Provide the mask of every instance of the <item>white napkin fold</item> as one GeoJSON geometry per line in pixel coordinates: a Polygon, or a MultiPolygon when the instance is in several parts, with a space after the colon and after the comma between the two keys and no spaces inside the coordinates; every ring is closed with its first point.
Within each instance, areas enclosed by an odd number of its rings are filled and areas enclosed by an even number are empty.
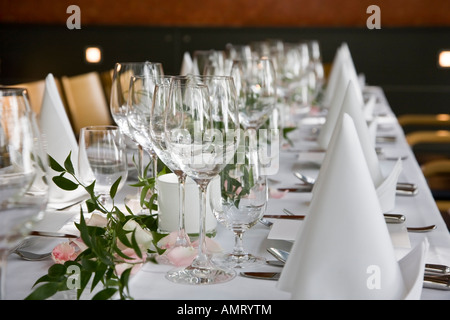
{"type": "Polygon", "coordinates": [[[186,75],[190,73],[192,73],[193,63],[191,56],[189,52],[185,52],[183,56],[180,72],[180,75],[186,75]]]}
{"type": "MultiPolygon", "coordinates": [[[[55,159],[58,163],[62,164],[69,154],[70,150],[72,152],[71,159],[76,173],[77,172],[78,154],[78,144],[68,117],[57,88],[53,75],[51,73],[46,76],[44,94],[41,109],[39,116],[39,125],[42,133],[47,144],[47,153],[55,159]]],[[[86,194],[85,190],[64,191],[51,182],[49,190],[49,206],[53,203],[63,203],[75,200],[86,194]]],[[[51,177],[58,174],[49,168],[51,177]]]]}
{"type": "MultiPolygon", "coordinates": [[[[355,81],[354,77],[351,73],[350,68],[347,68],[343,62],[338,68],[337,83],[330,102],[325,122],[321,128],[318,137],[318,142],[319,146],[323,149],[327,149],[332,134],[338,120],[338,117],[346,94],[348,89],[348,85],[352,80],[355,81]]],[[[357,96],[355,98],[362,107],[363,102],[363,98],[361,92],[356,91],[357,96]]]]}
{"type": "Polygon", "coordinates": [[[408,295],[409,289],[406,285],[402,271],[397,261],[392,243],[373,182],[359,140],[357,131],[351,117],[345,114],[333,138],[332,151],[326,153],[324,163],[328,165],[318,173],[326,178],[313,195],[308,213],[301,232],[297,235],[290,254],[277,285],[282,290],[290,292],[293,299],[403,299],[408,295]]]}
{"type": "MultiPolygon", "coordinates": [[[[339,91],[337,87],[340,81],[339,75],[341,68],[344,68],[347,73],[351,74],[352,80],[355,80],[355,83],[359,83],[358,77],[356,71],[356,70],[348,45],[344,41],[337,50],[335,56],[333,60],[331,69],[324,95],[323,104],[326,108],[330,107],[333,102],[335,94],[339,91]]],[[[346,85],[346,83],[343,84],[346,85]]]]}

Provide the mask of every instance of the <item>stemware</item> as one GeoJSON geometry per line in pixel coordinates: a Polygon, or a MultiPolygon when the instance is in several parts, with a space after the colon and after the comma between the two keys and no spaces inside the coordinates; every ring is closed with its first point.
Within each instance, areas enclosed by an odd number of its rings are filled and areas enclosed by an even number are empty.
{"type": "Polygon", "coordinates": [[[268,188],[266,176],[259,174],[260,170],[254,169],[256,164],[252,164],[248,163],[236,163],[228,164],[220,174],[220,188],[214,189],[210,194],[210,201],[213,212],[219,222],[229,229],[233,231],[235,235],[234,247],[231,253],[228,253],[221,257],[213,259],[221,264],[236,268],[244,268],[259,263],[265,262],[265,259],[247,252],[244,248],[243,243],[243,236],[246,231],[255,225],[262,216],[266,208],[268,196],[268,188]]]}
{"type": "Polygon", "coordinates": [[[170,86],[170,81],[171,77],[161,77],[157,82],[155,86],[151,108],[149,134],[152,144],[156,153],[159,158],[177,177],[179,190],[179,213],[177,238],[175,245],[178,246],[186,246],[190,243],[186,232],[185,223],[185,193],[186,173],[181,170],[179,165],[173,160],[167,148],[165,138],[165,127],[164,123],[165,111],[168,105],[167,102],[170,86]]]}
{"type": "Polygon", "coordinates": [[[158,157],[149,135],[150,115],[155,84],[164,76],[159,72],[153,72],[145,75],[136,75],[131,77],[129,85],[129,94],[127,106],[127,119],[130,130],[136,140],[151,157],[153,164],[152,174],[155,179],[157,175],[157,167],[158,157]]]}
{"type": "MultiPolygon", "coordinates": [[[[238,104],[240,121],[245,130],[249,139],[248,152],[251,163],[255,164],[259,161],[258,156],[257,130],[268,120],[276,105],[276,74],[273,63],[270,58],[260,58],[262,59],[240,60],[235,60],[232,67],[231,74],[234,80],[238,96],[238,104]]],[[[259,165],[254,167],[258,169],[259,165]]]]}
{"type": "MultiPolygon", "coordinates": [[[[139,175],[143,176],[144,166],[144,151],[142,146],[138,143],[129,127],[127,119],[127,107],[129,92],[130,78],[136,75],[157,74],[163,74],[163,68],[161,63],[145,61],[146,62],[119,62],[115,64],[113,73],[110,102],[110,108],[111,114],[115,122],[119,127],[123,134],[136,144],[138,151],[137,167],[139,175]]],[[[138,188],[137,194],[127,196],[126,203],[134,202],[140,203],[141,188],[138,188]]]]}
{"type": "Polygon", "coordinates": [[[125,140],[121,132],[117,126],[89,126],[81,129],[80,134],[79,149],[79,170],[80,180],[87,185],[92,184],[95,180],[94,192],[99,198],[101,204],[106,205],[112,200],[109,194],[110,189],[114,182],[121,177],[121,180],[117,189],[120,190],[123,186],[127,178],[128,170],[126,148],[125,140]]]}
{"type": "Polygon", "coordinates": [[[7,257],[11,249],[28,235],[34,222],[42,218],[48,199],[48,181],[47,172],[48,164],[40,134],[34,115],[29,105],[26,89],[2,87],[0,91],[0,299],[5,299],[5,270],[7,257]]]}
{"type": "Polygon", "coordinates": [[[235,277],[235,271],[217,265],[212,262],[210,255],[206,252],[205,239],[206,195],[208,185],[233,158],[239,145],[239,120],[236,105],[236,95],[233,81],[231,77],[208,77],[209,86],[203,84],[201,79],[193,77],[176,77],[172,79],[169,91],[168,104],[165,114],[165,137],[167,148],[174,160],[187,175],[195,181],[198,186],[200,198],[199,206],[200,210],[198,255],[189,266],[169,271],[166,275],[167,279],[176,283],[195,284],[210,284],[228,281],[235,277]]]}

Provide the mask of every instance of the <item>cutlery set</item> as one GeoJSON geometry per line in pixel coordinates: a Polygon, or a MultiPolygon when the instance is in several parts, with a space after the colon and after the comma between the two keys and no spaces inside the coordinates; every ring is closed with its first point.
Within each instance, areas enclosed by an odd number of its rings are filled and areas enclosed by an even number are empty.
{"type": "MultiPolygon", "coordinates": [[[[296,171],[292,174],[303,182],[303,185],[297,188],[277,188],[281,191],[298,192],[311,192],[315,183],[315,179],[311,177],[305,175],[298,171],[296,171]]],[[[417,185],[413,183],[399,182],[396,187],[396,191],[397,195],[401,195],[412,196],[417,194],[418,190],[417,185]]]]}
{"type": "MultiPolygon", "coordinates": [[[[423,287],[427,288],[445,290],[450,290],[450,267],[448,266],[436,264],[426,264],[425,269],[423,287]]],[[[267,261],[268,265],[283,267],[289,256],[289,252],[272,247],[267,249],[268,252],[274,256],[278,260],[274,261],[267,261]]],[[[241,272],[240,275],[244,277],[255,279],[266,280],[277,280],[280,278],[281,272],[241,272]]]]}

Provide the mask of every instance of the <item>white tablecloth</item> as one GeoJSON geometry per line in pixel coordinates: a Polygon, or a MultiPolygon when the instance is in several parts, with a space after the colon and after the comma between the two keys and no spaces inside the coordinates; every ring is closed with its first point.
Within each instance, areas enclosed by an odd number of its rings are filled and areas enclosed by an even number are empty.
{"type": "MultiPolygon", "coordinates": [[[[383,148],[384,154],[388,156],[406,156],[399,181],[416,183],[420,191],[414,196],[397,196],[395,209],[391,211],[406,215],[406,226],[437,225],[437,229],[428,233],[409,233],[412,248],[426,236],[430,245],[425,262],[450,265],[450,235],[433,199],[424,177],[389,106],[381,89],[377,87],[369,87],[365,91],[377,95],[376,113],[384,114],[379,125],[378,135],[396,135],[396,142],[380,143],[378,146],[383,148]]],[[[223,284],[200,286],[174,284],[164,278],[171,266],[148,263],[130,281],[131,296],[136,299],[207,300],[221,299],[230,300],[284,300],[290,298],[289,294],[278,289],[275,281],[249,279],[237,275],[235,279],[223,284]]],[[[51,259],[38,262],[24,261],[14,254],[9,257],[6,280],[7,299],[24,299],[31,291],[31,287],[38,278],[46,273],[48,268],[52,263],[51,259]]],[[[272,187],[282,186],[287,187],[295,186],[299,182],[292,174],[293,168],[299,168],[304,173],[316,177],[320,167],[316,163],[300,161],[297,153],[291,150],[283,150],[280,155],[280,171],[269,179],[272,187]]],[[[260,223],[244,234],[244,245],[248,251],[273,261],[273,257],[265,250],[271,246],[289,250],[291,243],[287,241],[266,239],[270,230],[260,223]]],[[[297,214],[305,213],[312,193],[289,193],[281,199],[270,198],[266,214],[282,214],[282,209],[286,208],[297,214]]],[[[78,216],[78,210],[51,213],[52,221],[46,220],[45,229],[57,231],[61,226],[66,230],[78,216]]],[[[219,225],[216,239],[226,251],[231,251],[234,243],[232,232],[219,225]]],[[[423,288],[422,299],[450,299],[450,291],[427,289],[423,288]]],[[[306,118],[298,132],[293,132],[293,140],[305,134],[309,135],[316,119],[306,118]]],[[[49,251],[59,240],[51,240],[40,238],[33,245],[36,251],[49,251]]],[[[244,271],[282,271],[279,267],[260,265],[244,271]]],[[[389,160],[381,160],[382,167],[387,170],[396,162],[389,160]]],[[[135,190],[128,187],[121,191],[122,196],[135,190]]],[[[297,140],[295,148],[305,144],[302,140],[297,140]]],[[[59,295],[55,298],[67,298],[67,295],[59,295]]],[[[305,143],[313,147],[314,142],[309,141],[305,143]]]]}

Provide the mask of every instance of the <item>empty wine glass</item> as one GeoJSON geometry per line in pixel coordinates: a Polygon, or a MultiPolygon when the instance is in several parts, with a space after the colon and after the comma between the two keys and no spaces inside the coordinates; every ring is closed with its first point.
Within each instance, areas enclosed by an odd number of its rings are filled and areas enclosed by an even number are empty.
{"type": "MultiPolygon", "coordinates": [[[[120,62],[115,64],[112,82],[110,102],[110,108],[111,114],[115,122],[119,127],[123,134],[130,139],[137,145],[138,153],[137,165],[138,175],[143,176],[144,168],[144,151],[142,147],[135,138],[130,130],[127,119],[127,107],[129,92],[130,78],[136,75],[155,74],[163,74],[163,68],[161,63],[144,61],[146,62],[120,62]]],[[[138,188],[137,194],[127,196],[126,203],[133,202],[140,203],[141,188],[138,188]]]]}
{"type": "Polygon", "coordinates": [[[150,116],[154,90],[155,85],[163,75],[158,72],[154,72],[144,75],[138,75],[131,77],[129,85],[129,95],[127,107],[127,119],[130,131],[136,140],[151,157],[153,164],[153,177],[156,178],[157,174],[157,164],[158,158],[151,140],[149,134],[150,116]]]}
{"type": "Polygon", "coordinates": [[[150,119],[150,125],[149,132],[151,141],[158,158],[178,177],[179,195],[179,214],[177,238],[175,245],[178,246],[186,246],[190,244],[190,242],[186,232],[185,223],[185,191],[186,173],[181,170],[179,165],[173,160],[167,148],[165,138],[165,123],[164,125],[165,112],[169,102],[167,101],[170,87],[170,81],[171,77],[163,77],[158,80],[154,90],[150,119]]]}
{"type": "Polygon", "coordinates": [[[239,99],[239,113],[241,124],[247,129],[258,129],[264,123],[265,123],[276,104],[276,73],[272,61],[266,57],[261,59],[239,60],[234,60],[231,72],[231,76],[233,77],[239,99]]]}
{"type": "Polygon", "coordinates": [[[166,278],[174,282],[189,284],[206,284],[221,283],[230,280],[236,276],[233,270],[215,265],[206,251],[205,237],[206,197],[207,188],[211,180],[217,176],[227,163],[232,161],[239,144],[239,122],[236,104],[236,95],[231,77],[211,77],[210,81],[216,82],[215,91],[210,92],[207,86],[190,77],[177,77],[172,79],[169,92],[168,105],[165,115],[165,136],[167,147],[174,160],[186,174],[196,182],[199,188],[200,198],[200,218],[198,255],[188,267],[171,270],[166,274],[166,278]]]}
{"type": "Polygon", "coordinates": [[[127,178],[128,170],[126,148],[125,140],[121,132],[117,126],[89,126],[81,129],[80,134],[79,149],[79,169],[80,181],[87,185],[91,185],[95,180],[94,192],[99,198],[100,202],[103,206],[107,205],[112,200],[109,193],[112,186],[117,179],[121,178],[117,191],[122,188],[127,178]]]}
{"type": "Polygon", "coordinates": [[[36,121],[29,105],[26,89],[1,87],[0,92],[0,299],[5,299],[5,270],[7,257],[11,249],[27,236],[35,222],[42,218],[48,199],[47,155],[45,153],[36,121]]]}
{"type": "Polygon", "coordinates": [[[210,195],[210,199],[211,207],[216,218],[221,223],[227,228],[233,231],[235,235],[235,239],[233,251],[215,259],[218,263],[231,267],[238,268],[244,268],[259,263],[265,262],[265,259],[247,252],[244,248],[243,243],[243,234],[257,223],[265,211],[268,197],[268,189],[266,177],[257,173],[261,171],[256,169],[254,164],[236,163],[228,164],[220,174],[220,188],[213,189],[210,195]]]}
{"type": "MultiPolygon", "coordinates": [[[[238,104],[240,121],[245,130],[249,138],[248,155],[251,163],[254,164],[258,163],[258,155],[257,130],[268,120],[276,105],[276,85],[276,73],[272,61],[268,58],[260,58],[262,59],[240,60],[235,60],[232,67],[231,74],[234,80],[238,96],[238,104]]],[[[256,170],[260,166],[255,166],[256,170]]]]}

